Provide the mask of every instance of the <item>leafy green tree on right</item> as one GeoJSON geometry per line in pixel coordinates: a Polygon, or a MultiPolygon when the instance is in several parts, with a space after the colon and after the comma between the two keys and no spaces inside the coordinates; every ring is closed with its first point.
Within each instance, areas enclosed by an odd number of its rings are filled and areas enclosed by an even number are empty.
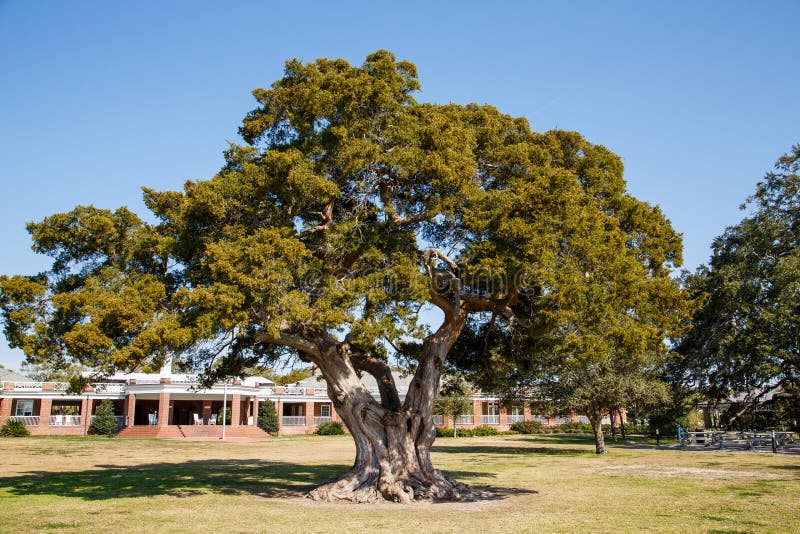
{"type": "Polygon", "coordinates": [[[768,395],[778,391],[789,404],[788,413],[797,413],[800,380],[800,206],[800,145],[795,145],[790,152],[777,161],[774,171],[768,173],[742,207],[751,211],[739,224],[728,228],[713,241],[711,262],[685,278],[685,282],[697,298],[705,298],[704,304],[694,316],[691,329],[680,342],[679,351],[683,354],[682,377],[688,385],[698,388],[709,401],[737,400],[723,417],[732,426],[768,395]]]}

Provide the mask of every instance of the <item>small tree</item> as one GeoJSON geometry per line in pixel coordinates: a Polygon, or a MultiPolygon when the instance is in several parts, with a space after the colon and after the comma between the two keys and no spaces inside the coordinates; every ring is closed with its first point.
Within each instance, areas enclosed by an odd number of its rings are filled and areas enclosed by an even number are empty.
{"type": "Polygon", "coordinates": [[[472,413],[471,391],[466,382],[461,377],[452,377],[445,380],[441,389],[439,398],[435,401],[434,408],[434,412],[451,417],[453,422],[453,438],[457,437],[456,420],[458,416],[464,415],[472,413]]]}
{"type": "Polygon", "coordinates": [[[275,433],[279,430],[279,422],[277,413],[274,404],[268,401],[259,404],[259,414],[257,423],[259,428],[260,428],[266,432],[275,433]]]}
{"type": "Polygon", "coordinates": [[[231,421],[231,413],[230,408],[224,408],[219,411],[217,415],[216,424],[222,425],[223,420],[224,416],[226,425],[230,425],[231,421]]]}
{"type": "Polygon", "coordinates": [[[109,436],[113,435],[116,429],[116,421],[114,413],[114,404],[109,400],[103,400],[98,406],[96,410],[95,417],[91,424],[91,428],[96,434],[109,436]]]}

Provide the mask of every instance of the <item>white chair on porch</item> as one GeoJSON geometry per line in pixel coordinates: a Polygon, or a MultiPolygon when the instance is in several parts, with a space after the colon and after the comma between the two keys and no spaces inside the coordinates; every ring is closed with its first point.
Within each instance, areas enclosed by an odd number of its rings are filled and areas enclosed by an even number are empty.
{"type": "Polygon", "coordinates": [[[194,426],[195,425],[203,425],[203,421],[199,414],[195,413],[193,413],[194,426]]]}
{"type": "Polygon", "coordinates": [[[212,414],[209,419],[208,424],[211,425],[216,425],[217,415],[218,414],[212,414]]]}
{"type": "Polygon", "coordinates": [[[158,417],[157,413],[149,413],[148,415],[149,421],[149,425],[157,425],[158,423],[158,417]]]}

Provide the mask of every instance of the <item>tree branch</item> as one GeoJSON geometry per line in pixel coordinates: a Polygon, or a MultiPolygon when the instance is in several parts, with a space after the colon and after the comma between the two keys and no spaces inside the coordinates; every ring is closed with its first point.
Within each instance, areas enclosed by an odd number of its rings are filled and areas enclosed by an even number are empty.
{"type": "Polygon", "coordinates": [[[381,405],[385,408],[395,412],[400,410],[401,405],[399,395],[389,365],[373,356],[363,352],[357,351],[350,351],[350,359],[355,369],[366,372],[374,377],[378,386],[381,398],[381,405]]]}

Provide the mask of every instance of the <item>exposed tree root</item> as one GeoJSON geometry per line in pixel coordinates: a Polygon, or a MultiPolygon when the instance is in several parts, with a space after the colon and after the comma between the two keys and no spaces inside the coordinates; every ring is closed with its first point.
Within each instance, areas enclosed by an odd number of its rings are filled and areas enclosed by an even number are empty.
{"type": "Polygon", "coordinates": [[[424,482],[413,476],[384,476],[374,471],[362,470],[358,472],[352,471],[338,479],[320,486],[309,493],[308,497],[315,501],[332,502],[374,503],[388,501],[407,504],[416,501],[467,501],[474,500],[476,496],[467,485],[455,481],[445,476],[440,471],[435,471],[430,482],[424,482]]]}

